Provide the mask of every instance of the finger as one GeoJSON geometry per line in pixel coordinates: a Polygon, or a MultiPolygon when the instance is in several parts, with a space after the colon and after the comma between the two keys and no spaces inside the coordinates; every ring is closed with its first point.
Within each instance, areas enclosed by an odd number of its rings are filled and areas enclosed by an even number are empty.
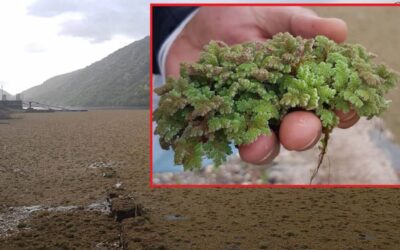
{"type": "Polygon", "coordinates": [[[356,115],[349,119],[345,121],[340,121],[340,123],[338,125],[339,128],[346,129],[351,127],[359,121],[360,117],[356,114],[356,115]]]}
{"type": "Polygon", "coordinates": [[[310,9],[305,8],[301,7],[252,7],[251,10],[254,17],[256,21],[258,28],[264,32],[264,37],[269,38],[276,34],[280,32],[291,32],[291,20],[294,15],[311,15],[316,16],[316,14],[310,9]]]}
{"type": "Polygon", "coordinates": [[[336,109],[335,114],[338,116],[340,120],[340,122],[343,122],[351,119],[358,114],[356,112],[354,109],[350,109],[348,112],[344,112],[341,110],[337,110],[336,109]]]}
{"type": "Polygon", "coordinates": [[[195,62],[199,59],[201,48],[197,48],[187,41],[187,37],[183,31],[174,42],[171,46],[166,57],[165,66],[165,73],[167,77],[173,77],[178,78],[180,73],[180,62],[186,62],[190,63],[195,62]]]}
{"type": "Polygon", "coordinates": [[[315,145],[321,137],[322,129],[322,125],[320,120],[314,113],[305,111],[296,111],[288,114],[284,116],[282,120],[279,132],[279,137],[280,141],[285,148],[289,150],[303,151],[309,149],[315,145]]]}
{"type": "Polygon", "coordinates": [[[360,118],[354,109],[351,109],[346,113],[340,110],[336,110],[335,112],[337,116],[338,116],[340,121],[338,127],[341,128],[348,128],[354,125],[360,118]]]}
{"type": "Polygon", "coordinates": [[[347,25],[343,20],[335,18],[320,18],[315,12],[310,9],[299,7],[253,7],[253,14],[257,21],[259,28],[265,32],[265,37],[269,37],[280,32],[289,32],[295,35],[299,35],[306,38],[312,38],[318,35],[324,35],[331,39],[335,40],[337,42],[343,42],[347,37],[347,25]]]}
{"type": "Polygon", "coordinates": [[[264,161],[260,161],[260,162],[256,164],[261,165],[262,165],[266,164],[270,162],[278,156],[280,152],[280,146],[281,146],[279,142],[278,141],[275,145],[274,149],[272,154],[265,159],[264,161]]]}
{"type": "Polygon", "coordinates": [[[239,146],[239,154],[242,160],[249,163],[256,164],[264,164],[270,161],[279,153],[279,149],[277,149],[278,143],[278,139],[273,131],[272,134],[267,136],[268,135],[262,135],[257,138],[253,143],[242,145],[239,146]]]}
{"type": "Polygon", "coordinates": [[[315,15],[309,14],[297,14],[292,17],[290,23],[290,29],[291,33],[295,35],[299,35],[305,38],[312,38],[318,35],[323,35],[337,42],[344,42],[347,37],[347,27],[346,23],[342,20],[337,18],[322,18],[315,15]]]}

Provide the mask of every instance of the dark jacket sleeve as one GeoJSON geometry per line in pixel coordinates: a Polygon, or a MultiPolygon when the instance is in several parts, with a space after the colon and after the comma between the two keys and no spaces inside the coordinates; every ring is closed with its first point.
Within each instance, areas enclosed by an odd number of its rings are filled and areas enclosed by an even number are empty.
{"type": "Polygon", "coordinates": [[[154,6],[153,9],[152,21],[153,23],[153,38],[152,36],[153,42],[153,73],[158,74],[161,72],[158,66],[157,57],[163,43],[174,30],[188,15],[194,11],[198,7],[178,7],[158,6],[154,6]]]}

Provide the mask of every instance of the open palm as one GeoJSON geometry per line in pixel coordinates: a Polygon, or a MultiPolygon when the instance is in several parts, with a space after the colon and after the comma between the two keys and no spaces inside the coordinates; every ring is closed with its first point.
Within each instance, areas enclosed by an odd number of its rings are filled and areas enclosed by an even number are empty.
{"type": "MultiPolygon", "coordinates": [[[[264,41],[279,32],[289,32],[294,35],[299,35],[305,38],[311,38],[317,35],[324,35],[338,42],[343,42],[347,36],[347,26],[342,20],[334,18],[319,18],[312,10],[298,7],[236,7],[202,7],[185,27],[171,46],[166,59],[166,75],[175,77],[179,76],[179,66],[181,62],[196,62],[204,45],[208,44],[210,40],[220,40],[230,45],[251,41],[264,41]]],[[[297,111],[289,114],[283,118],[279,134],[272,133],[268,136],[262,135],[253,143],[239,146],[239,152],[242,160],[255,164],[264,164],[269,162],[279,154],[280,144],[290,150],[302,151],[313,147],[318,141],[321,135],[322,125],[315,113],[303,111],[297,111]]],[[[355,124],[359,118],[354,111],[344,113],[337,111],[340,121],[339,128],[347,128],[355,124]]]]}

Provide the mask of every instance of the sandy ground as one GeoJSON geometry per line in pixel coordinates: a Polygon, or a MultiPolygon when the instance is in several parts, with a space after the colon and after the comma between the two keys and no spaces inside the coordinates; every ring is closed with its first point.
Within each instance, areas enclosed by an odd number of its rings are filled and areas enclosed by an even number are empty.
{"type": "MultiPolygon", "coordinates": [[[[400,244],[399,214],[400,194],[397,189],[155,189],[149,189],[148,148],[148,111],[125,110],[121,111],[92,111],[84,113],[27,114],[0,126],[0,249],[208,249],[397,249],[400,244]],[[101,209],[89,209],[94,205],[108,203],[111,197],[129,198],[144,207],[144,214],[117,222],[101,209]]],[[[399,68],[398,46],[400,9],[334,9],[326,8],[318,12],[331,16],[341,16],[349,22],[351,40],[370,42],[367,46],[393,66],[399,68]]],[[[396,118],[395,106],[388,121],[396,118]]]]}

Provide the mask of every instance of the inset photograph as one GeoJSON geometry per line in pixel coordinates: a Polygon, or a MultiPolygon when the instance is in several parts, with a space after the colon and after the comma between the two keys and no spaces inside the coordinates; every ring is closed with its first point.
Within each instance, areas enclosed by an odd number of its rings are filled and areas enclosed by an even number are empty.
{"type": "Polygon", "coordinates": [[[398,110],[400,90],[396,87],[399,81],[400,58],[394,56],[400,48],[399,26],[400,14],[398,9],[385,7],[325,7],[251,6],[161,6],[153,5],[151,34],[153,79],[152,86],[152,141],[151,184],[228,184],[273,187],[277,185],[312,185],[316,186],[335,185],[399,185],[400,149],[398,145],[400,137],[398,110]]]}

